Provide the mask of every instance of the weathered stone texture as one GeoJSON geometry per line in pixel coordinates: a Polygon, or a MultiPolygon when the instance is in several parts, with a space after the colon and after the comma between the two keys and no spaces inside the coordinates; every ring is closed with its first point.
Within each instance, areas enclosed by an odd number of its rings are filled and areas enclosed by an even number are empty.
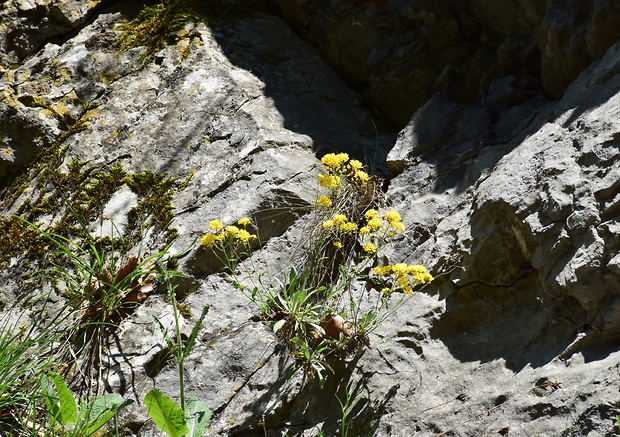
{"type": "Polygon", "coordinates": [[[330,0],[271,0],[283,17],[318,47],[326,61],[362,93],[378,116],[396,126],[404,126],[415,110],[423,105],[436,92],[444,92],[457,103],[471,104],[479,93],[486,91],[493,78],[515,76],[523,82],[522,92],[544,93],[557,98],[589,63],[601,57],[620,35],[615,19],[619,9],[616,1],[550,1],[517,0],[494,2],[473,0],[453,1],[365,1],[345,2],[330,0]]]}
{"type": "MultiPolygon", "coordinates": [[[[315,435],[322,425],[326,435],[338,435],[341,413],[336,394],[342,399],[347,385],[366,397],[351,414],[352,435],[363,435],[378,421],[377,436],[490,435],[611,435],[620,407],[618,388],[620,307],[620,48],[612,23],[618,20],[614,2],[460,1],[295,1],[277,2],[294,29],[313,42],[334,69],[367,98],[364,103],[321,58],[316,50],[276,16],[252,12],[208,24],[188,24],[180,41],[158,52],[151,63],[139,65],[140,47],[119,54],[115,26],[123,17],[117,10],[64,2],[14,1],[0,13],[10,32],[31,35],[24,29],[41,28],[47,37],[2,42],[0,90],[0,150],[0,185],[7,185],[0,200],[0,217],[8,217],[41,188],[36,179],[11,187],[15,175],[27,175],[37,150],[68,147],[58,169],[65,172],[73,157],[87,161],[102,173],[118,162],[130,172],[149,170],[182,180],[193,175],[187,186],[174,197],[176,237],[170,251],[180,254],[208,230],[208,222],[217,218],[228,224],[243,216],[251,217],[262,244],[240,268],[272,273],[271,284],[303,246],[310,221],[307,211],[316,198],[317,153],[343,150],[374,165],[385,177],[389,207],[399,210],[409,231],[382,254],[381,263],[426,264],[437,278],[432,285],[410,298],[379,330],[388,342],[373,338],[365,352],[335,365],[338,377],[329,378],[323,390],[297,376],[286,381],[293,364],[284,346],[255,313],[209,252],[194,245],[178,267],[190,276],[177,282],[192,316],[182,323],[185,336],[205,305],[211,306],[193,353],[187,358],[187,389],[214,409],[211,436],[315,435]],[[397,134],[376,134],[368,104],[385,119],[407,125],[397,134]],[[541,75],[545,91],[561,98],[549,101],[532,75],[541,75]],[[62,24],[41,24],[45,14],[62,24]],[[72,29],[65,39],[43,42],[72,29]]],[[[105,353],[106,389],[140,400],[154,386],[173,396],[179,391],[175,361],[163,359],[166,343],[148,313],[153,310],[166,326],[171,323],[170,307],[159,289],[121,323],[115,344],[105,353]]],[[[97,235],[113,233],[110,217],[121,228],[129,226],[126,215],[140,200],[128,187],[120,187],[103,205],[103,218],[88,224],[97,235]]],[[[3,296],[17,294],[27,263],[16,253],[0,280],[3,296]]],[[[140,437],[159,434],[137,402],[122,416],[140,437]]],[[[148,231],[140,250],[155,251],[163,242],[148,231]]],[[[57,220],[58,212],[42,218],[47,223],[57,220]]]]}

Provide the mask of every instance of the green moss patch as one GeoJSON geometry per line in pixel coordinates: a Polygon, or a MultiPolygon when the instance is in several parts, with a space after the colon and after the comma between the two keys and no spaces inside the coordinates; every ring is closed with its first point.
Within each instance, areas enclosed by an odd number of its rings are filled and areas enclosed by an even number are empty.
{"type": "MultiPolygon", "coordinates": [[[[168,244],[178,235],[177,230],[170,226],[175,216],[172,201],[175,194],[187,186],[189,179],[181,181],[147,170],[141,173],[128,173],[119,162],[106,169],[73,158],[64,171],[60,169],[65,150],[57,150],[57,153],[49,153],[29,173],[33,178],[33,183],[27,186],[22,183],[15,184],[4,191],[6,199],[23,198],[16,214],[35,224],[48,220],[54,223],[41,228],[48,233],[56,234],[79,241],[88,241],[103,250],[111,250],[118,253],[125,253],[143,239],[146,230],[152,229],[151,235],[163,244],[168,244]],[[108,220],[103,215],[104,208],[115,192],[126,185],[138,196],[138,204],[128,212],[128,225],[119,237],[93,237],[88,230],[97,220],[108,220]]],[[[14,215],[0,220],[0,265],[6,265],[12,257],[22,254],[29,258],[40,259],[48,250],[49,241],[14,215]]]]}

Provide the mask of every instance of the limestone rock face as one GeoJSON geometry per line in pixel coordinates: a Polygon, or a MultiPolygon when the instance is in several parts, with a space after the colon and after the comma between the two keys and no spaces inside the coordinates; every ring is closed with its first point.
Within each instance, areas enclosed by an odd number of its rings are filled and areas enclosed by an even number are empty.
{"type": "MultiPolygon", "coordinates": [[[[535,98],[503,112],[487,132],[483,127],[490,117],[486,104],[474,109],[450,102],[445,96],[436,95],[417,111],[388,156],[388,166],[400,174],[392,180],[388,193],[397,209],[408,212],[408,222],[416,224],[421,235],[394,251],[395,258],[406,254],[413,259],[435,259],[437,270],[446,272],[437,294],[428,296],[428,306],[411,310],[435,314],[422,340],[418,340],[420,322],[397,316],[399,326],[416,325],[416,329],[401,329],[398,335],[411,340],[411,349],[421,356],[416,367],[423,376],[438,362],[448,363],[436,346],[438,340],[452,357],[472,364],[471,378],[484,386],[468,401],[482,406],[480,392],[488,392],[489,386],[481,382],[492,373],[499,387],[505,387],[512,395],[497,391],[496,406],[526,390],[521,378],[539,384],[553,376],[559,380],[572,381],[566,391],[589,392],[595,387],[571,376],[577,365],[586,369],[591,361],[606,367],[617,365],[620,311],[619,278],[615,262],[619,248],[617,204],[620,150],[617,145],[620,77],[616,74],[620,45],[614,44],[602,59],[585,70],[556,104],[535,98]],[[501,361],[505,376],[495,374],[501,361]]],[[[463,425],[457,435],[473,435],[521,427],[528,433],[579,435],[602,435],[607,413],[595,404],[564,404],[564,395],[553,396],[548,392],[526,394],[516,404],[530,397],[530,419],[510,415],[520,407],[513,405],[475,425],[463,425]],[[537,396],[548,396],[549,408],[570,410],[573,417],[580,417],[588,411],[599,417],[590,423],[553,424],[553,418],[534,413],[543,405],[533,400],[537,396]]],[[[413,404],[422,411],[432,406],[427,396],[419,396],[413,404]]],[[[601,385],[602,398],[613,397],[609,380],[601,385]]],[[[455,380],[454,398],[466,386],[455,380]]],[[[421,429],[431,432],[429,421],[421,429]]]]}
{"type": "Polygon", "coordinates": [[[518,0],[495,2],[472,0],[458,1],[381,1],[377,0],[346,2],[327,0],[271,0],[284,18],[295,26],[303,36],[317,46],[328,63],[362,93],[377,115],[396,126],[404,126],[415,110],[421,106],[436,92],[442,92],[458,103],[471,104],[481,91],[486,91],[492,79],[512,75],[520,79],[523,92],[536,93],[543,91],[554,98],[560,96],[565,89],[590,62],[601,57],[605,51],[620,35],[614,20],[618,12],[617,1],[581,2],[518,0]]]}
{"type": "MultiPolygon", "coordinates": [[[[293,28],[273,14],[245,11],[185,26],[175,41],[141,64],[142,46],[120,53],[117,24],[125,18],[114,3],[12,1],[1,11],[2,25],[18,39],[2,34],[0,99],[0,226],[17,213],[45,227],[67,223],[71,206],[89,217],[83,224],[95,237],[127,236],[126,256],[152,254],[164,247],[183,256],[176,267],[188,277],[175,280],[186,318],[181,320],[181,333],[187,337],[205,305],[210,308],[186,363],[186,392],[208,403],[214,413],[208,436],[290,436],[339,435],[342,416],[340,403],[349,391],[363,398],[349,414],[350,435],[408,436],[546,435],[611,436],[620,403],[618,388],[620,315],[620,46],[614,33],[614,2],[462,1],[274,1],[293,28]],[[348,152],[382,174],[388,206],[399,211],[408,230],[380,254],[376,264],[403,262],[428,266],[436,281],[408,299],[377,331],[387,339],[373,338],[364,352],[333,363],[335,374],[323,387],[298,375],[286,378],[295,366],[287,349],[222,269],[222,262],[196,242],[216,218],[228,225],[247,215],[260,239],[251,258],[240,258],[239,271],[270,272],[261,279],[274,286],[307,243],[313,206],[319,193],[315,177],[321,167],[318,156],[327,151],[348,152]],[[377,114],[404,128],[398,132],[375,131],[369,103],[377,114]],[[531,76],[541,76],[546,92],[562,97],[551,102],[531,76]],[[41,27],[42,39],[27,30],[41,27]],[[140,242],[128,238],[142,229],[140,242]],[[126,174],[120,181],[107,175],[126,174]]],[[[169,330],[174,318],[163,287],[159,287],[119,323],[113,341],[101,356],[103,389],[137,400],[121,417],[127,434],[142,437],[160,435],[140,402],[153,386],[175,399],[179,389],[177,367],[151,313],[169,330]]],[[[17,249],[9,254],[0,246],[0,298],[5,302],[27,290],[26,279],[44,255],[0,235],[17,249]]],[[[50,300],[59,305],[63,301],[61,289],[51,291],[50,300]]],[[[358,291],[375,293],[370,284],[359,280],[358,291]]]]}

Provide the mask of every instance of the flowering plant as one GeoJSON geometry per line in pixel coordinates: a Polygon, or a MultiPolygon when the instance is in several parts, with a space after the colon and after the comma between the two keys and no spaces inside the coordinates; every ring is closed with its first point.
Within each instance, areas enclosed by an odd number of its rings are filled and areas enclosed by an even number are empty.
{"type": "MultiPolygon", "coordinates": [[[[236,260],[232,259],[230,271],[236,288],[244,292],[251,302],[257,305],[275,332],[285,340],[291,353],[297,361],[296,371],[303,368],[308,376],[317,376],[321,385],[332,368],[327,361],[328,357],[350,353],[369,343],[368,336],[409,298],[417,285],[430,283],[433,279],[424,266],[399,263],[392,265],[377,265],[381,249],[406,230],[400,214],[396,210],[380,211],[383,204],[378,178],[369,176],[362,164],[345,153],[325,155],[321,160],[326,171],[317,176],[321,191],[317,197],[311,228],[303,234],[307,242],[303,255],[285,276],[279,287],[264,287],[260,278],[250,278],[255,285],[250,291],[236,275],[236,260]],[[396,292],[399,297],[391,299],[396,292]]],[[[225,226],[219,219],[209,222],[210,231],[200,239],[206,249],[224,251],[228,247],[250,249],[251,243],[257,237],[244,229],[251,221],[244,217],[235,225],[225,226]]]]}

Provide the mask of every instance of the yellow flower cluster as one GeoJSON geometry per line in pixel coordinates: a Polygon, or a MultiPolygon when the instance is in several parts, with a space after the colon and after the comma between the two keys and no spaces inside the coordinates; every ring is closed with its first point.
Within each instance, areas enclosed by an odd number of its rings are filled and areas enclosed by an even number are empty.
{"type": "Polygon", "coordinates": [[[417,284],[424,284],[432,282],[434,278],[430,275],[425,267],[421,265],[409,265],[405,263],[398,263],[398,264],[383,266],[378,266],[373,269],[373,273],[384,276],[390,276],[393,284],[396,287],[383,287],[382,292],[387,293],[391,293],[394,289],[398,289],[407,294],[413,294],[413,287],[417,284]]]}
{"type": "Polygon", "coordinates": [[[328,207],[332,206],[332,201],[329,197],[323,196],[322,196],[317,199],[317,205],[323,207],[328,207]]]}
{"type": "Polygon", "coordinates": [[[360,228],[360,234],[370,234],[375,233],[381,229],[385,225],[387,226],[386,231],[389,236],[393,236],[398,232],[402,232],[406,230],[405,226],[402,223],[400,214],[396,211],[392,210],[387,212],[383,218],[380,217],[379,212],[373,209],[370,209],[365,213],[366,225],[360,228]]]}
{"type": "MultiPolygon", "coordinates": [[[[367,239],[377,238],[380,243],[386,235],[392,237],[395,233],[405,231],[405,227],[402,223],[400,214],[396,211],[392,210],[387,212],[382,218],[377,210],[373,209],[369,209],[365,214],[365,225],[360,227],[356,223],[349,221],[347,217],[343,214],[336,214],[330,219],[323,222],[322,226],[324,230],[335,232],[338,239],[334,246],[342,248],[342,244],[339,240],[344,233],[350,235],[357,233],[359,237],[364,238],[366,242],[361,242],[362,248],[367,254],[372,255],[376,254],[378,249],[377,245],[367,239]]],[[[317,203],[327,202],[321,199],[317,203]]]]}
{"type": "Polygon", "coordinates": [[[370,179],[369,175],[361,169],[364,165],[359,161],[354,159],[350,159],[348,153],[341,153],[337,154],[331,153],[324,156],[321,161],[328,172],[327,174],[323,173],[318,175],[318,179],[321,186],[328,188],[336,188],[340,186],[342,182],[342,177],[346,178],[350,181],[357,185],[363,185],[370,179]]]}
{"type": "MultiPolygon", "coordinates": [[[[257,239],[256,235],[250,233],[246,230],[234,225],[224,226],[220,220],[214,220],[209,223],[209,227],[213,232],[206,234],[200,238],[200,242],[205,248],[209,248],[219,242],[229,241],[235,244],[241,243],[247,245],[253,239],[257,239]]],[[[250,218],[245,217],[237,221],[238,225],[244,227],[251,223],[250,218]]]]}
{"type": "Polygon", "coordinates": [[[335,175],[320,174],[317,176],[321,186],[328,188],[335,188],[339,187],[341,183],[341,179],[339,176],[335,175]]]}
{"type": "Polygon", "coordinates": [[[377,246],[374,244],[369,242],[363,245],[363,250],[368,253],[371,254],[375,254],[377,251],[377,246]]]}
{"type": "Polygon", "coordinates": [[[325,167],[338,171],[343,167],[348,160],[349,162],[349,155],[346,153],[341,153],[337,154],[332,153],[324,155],[321,161],[325,167]]]}
{"type": "Polygon", "coordinates": [[[322,225],[324,229],[334,229],[349,233],[357,231],[357,224],[349,221],[345,215],[341,214],[336,214],[330,219],[325,221],[322,225]]]}

